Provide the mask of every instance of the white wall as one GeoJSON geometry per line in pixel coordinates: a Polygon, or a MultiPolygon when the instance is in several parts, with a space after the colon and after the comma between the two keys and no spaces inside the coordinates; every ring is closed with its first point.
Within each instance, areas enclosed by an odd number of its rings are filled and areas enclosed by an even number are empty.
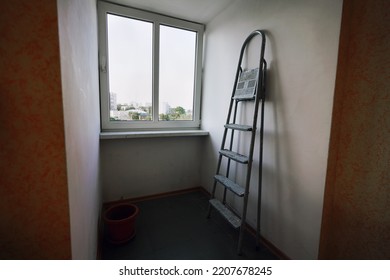
{"type": "MultiPolygon", "coordinates": [[[[202,117],[204,129],[210,132],[209,141],[205,144],[202,162],[202,185],[210,190],[214,172],[236,68],[240,47],[245,38],[255,29],[264,29],[267,35],[266,58],[269,66],[265,120],[264,155],[263,176],[262,235],[292,259],[317,259],[318,251],[330,127],[338,48],[338,43],[342,4],[342,0],[297,0],[293,1],[281,0],[270,1],[262,0],[239,0],[231,5],[208,24],[206,30],[206,46],[204,74],[202,117]]],[[[248,213],[249,223],[254,227],[256,222],[256,212],[258,153],[255,149],[254,173],[252,177],[251,190],[248,213]]],[[[241,172],[237,168],[236,172],[238,180],[242,179],[241,172]]],[[[238,200],[232,203],[239,209],[241,204],[238,200]]],[[[240,151],[244,148],[244,139],[241,139],[240,151]]]]}
{"type": "Polygon", "coordinates": [[[103,199],[105,202],[118,200],[122,198],[131,198],[162,193],[200,186],[200,161],[202,150],[202,137],[169,137],[165,138],[125,139],[109,139],[101,141],[101,165],[103,192],[103,199]]]}
{"type": "Polygon", "coordinates": [[[72,0],[58,0],[58,9],[60,44],[63,100],[65,125],[66,149],[71,228],[72,259],[96,259],[97,251],[97,243],[98,221],[101,204],[101,193],[99,179],[99,133],[100,129],[98,73],[96,2],[95,0],[82,1],[72,0]]]}

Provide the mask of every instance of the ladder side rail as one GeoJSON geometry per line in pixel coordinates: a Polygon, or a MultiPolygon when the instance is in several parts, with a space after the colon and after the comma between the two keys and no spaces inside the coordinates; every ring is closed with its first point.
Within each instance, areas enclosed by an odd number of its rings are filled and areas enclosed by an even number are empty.
{"type": "MultiPolygon", "coordinates": [[[[214,178],[213,186],[211,194],[211,199],[215,198],[215,194],[217,183],[217,182],[214,178]]],[[[217,167],[217,172],[219,172],[220,167],[222,159],[222,155],[220,153],[219,156],[217,167]]],[[[211,204],[208,205],[207,218],[211,217],[210,216],[211,212],[211,204]]]]}
{"type": "Polygon", "coordinates": [[[249,195],[249,191],[251,174],[253,159],[253,151],[255,139],[257,118],[259,101],[259,94],[256,94],[256,102],[254,110],[255,110],[253,125],[253,128],[251,138],[250,147],[249,158],[247,168],[246,180],[245,185],[245,191],[242,211],[241,218],[241,222],[239,238],[238,247],[238,254],[241,255],[242,246],[242,242],[245,229],[246,216],[247,212],[247,207],[249,195]]]}
{"type": "MultiPolygon", "coordinates": [[[[218,173],[218,172],[220,169],[222,161],[222,157],[224,157],[220,154],[219,154],[217,166],[217,175],[218,173]]],[[[216,181],[215,181],[212,193],[212,198],[214,198],[215,189],[216,181]]]]}
{"type": "MultiPolygon", "coordinates": [[[[239,101],[237,100],[235,100],[235,103],[233,116],[232,123],[234,124],[236,123],[237,113],[239,101]]],[[[229,150],[232,151],[234,139],[234,136],[235,130],[231,130],[231,136],[229,150]]]]}
{"type": "MultiPolygon", "coordinates": [[[[236,124],[237,112],[239,101],[235,99],[234,108],[232,123],[236,124]]],[[[229,146],[229,150],[232,151],[233,147],[234,138],[235,130],[231,130],[230,142],[229,146]]],[[[225,178],[229,178],[230,172],[231,160],[232,159],[228,158],[227,169],[225,174],[226,174],[225,178]]],[[[227,203],[226,202],[226,198],[227,190],[228,189],[224,188],[223,199],[223,204],[227,203]]],[[[227,124],[230,123],[230,118],[227,123],[227,124]]]]}
{"type": "MultiPolygon", "coordinates": [[[[231,130],[230,141],[229,146],[229,150],[232,151],[234,142],[234,138],[235,130],[231,130]]],[[[233,117],[233,123],[235,123],[237,114],[238,101],[235,101],[233,117]]],[[[229,159],[226,175],[227,179],[229,177],[230,167],[230,163],[231,159],[229,159]]],[[[230,120],[229,121],[230,123],[230,120]]]]}
{"type": "MultiPolygon", "coordinates": [[[[235,92],[239,78],[240,74],[242,71],[241,65],[245,48],[244,49],[244,45],[241,49],[236,71],[235,79],[232,92],[231,95],[231,100],[230,100],[228,113],[225,124],[228,124],[231,118],[231,114],[234,101],[233,97],[234,97],[235,92]]],[[[226,140],[228,128],[225,128],[221,145],[220,150],[224,149],[226,140]]]]}
{"type": "Polygon", "coordinates": [[[258,78],[257,76],[258,82],[256,88],[255,106],[254,111],[253,127],[250,146],[249,159],[247,169],[243,207],[240,230],[238,246],[238,254],[241,255],[243,235],[244,234],[246,217],[250,183],[251,172],[253,160],[253,152],[255,140],[256,132],[256,127],[257,123],[259,102],[262,94],[262,90],[263,66],[265,43],[265,36],[263,32],[259,30],[256,30],[249,35],[245,43],[249,43],[250,40],[257,35],[260,35],[262,38],[262,45],[260,51],[259,69],[258,78]]]}
{"type": "Polygon", "coordinates": [[[260,130],[260,136],[259,159],[259,164],[258,189],[257,212],[257,218],[256,239],[256,247],[259,248],[261,223],[261,212],[262,190],[262,175],[263,153],[263,147],[264,125],[264,118],[265,96],[266,80],[267,64],[265,60],[264,61],[263,66],[264,68],[262,72],[263,72],[262,82],[261,95],[262,95],[261,102],[261,107],[260,130]]]}

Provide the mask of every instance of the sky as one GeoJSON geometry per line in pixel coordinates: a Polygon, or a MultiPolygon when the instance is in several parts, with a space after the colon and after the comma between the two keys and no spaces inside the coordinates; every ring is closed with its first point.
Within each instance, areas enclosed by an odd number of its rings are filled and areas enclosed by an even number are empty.
{"type": "MultiPolygon", "coordinates": [[[[153,23],[132,19],[114,15],[108,15],[108,59],[109,81],[109,91],[117,94],[117,103],[126,103],[137,102],[143,104],[152,103],[152,35],[153,23]]],[[[192,110],[193,104],[193,95],[195,59],[196,32],[189,31],[161,25],[160,28],[160,51],[159,74],[159,89],[160,103],[166,102],[172,107],[182,106],[183,108],[192,110]]]]}

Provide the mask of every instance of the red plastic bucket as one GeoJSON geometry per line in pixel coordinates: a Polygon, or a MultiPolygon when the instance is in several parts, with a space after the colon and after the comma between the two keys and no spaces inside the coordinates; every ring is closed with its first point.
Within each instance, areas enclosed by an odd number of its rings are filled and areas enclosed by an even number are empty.
{"type": "Polygon", "coordinates": [[[106,230],[107,238],[110,243],[116,244],[120,244],[125,243],[129,241],[134,237],[136,233],[135,226],[136,219],[139,213],[139,208],[135,205],[127,203],[123,203],[112,206],[105,211],[103,217],[105,225],[106,230]]]}

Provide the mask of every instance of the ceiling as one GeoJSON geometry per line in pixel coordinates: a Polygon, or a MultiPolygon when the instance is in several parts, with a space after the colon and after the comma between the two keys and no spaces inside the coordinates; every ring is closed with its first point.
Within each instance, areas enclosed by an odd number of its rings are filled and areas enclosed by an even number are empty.
{"type": "Polygon", "coordinates": [[[132,7],[146,10],[170,16],[205,24],[207,23],[223,10],[230,4],[236,0],[107,0],[110,2],[116,3],[132,7]]]}

